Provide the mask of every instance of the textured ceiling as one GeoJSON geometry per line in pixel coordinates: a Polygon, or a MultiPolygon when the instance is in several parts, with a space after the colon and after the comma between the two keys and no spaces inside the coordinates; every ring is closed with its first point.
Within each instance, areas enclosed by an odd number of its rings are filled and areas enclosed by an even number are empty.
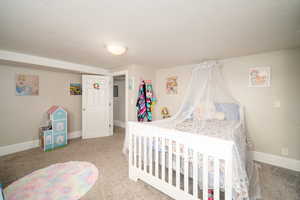
{"type": "Polygon", "coordinates": [[[300,46],[300,0],[228,0],[224,1],[216,0],[163,0],[159,1],[139,0],[122,1],[112,0],[28,0],[24,1],[16,0],[0,0],[0,49],[57,59],[106,68],[110,68],[130,64],[139,64],[151,67],[162,67],[195,63],[199,62],[203,59],[220,58],[225,58],[300,46]],[[112,56],[105,50],[104,45],[110,43],[119,43],[128,47],[128,52],[122,56],[112,56]]]}

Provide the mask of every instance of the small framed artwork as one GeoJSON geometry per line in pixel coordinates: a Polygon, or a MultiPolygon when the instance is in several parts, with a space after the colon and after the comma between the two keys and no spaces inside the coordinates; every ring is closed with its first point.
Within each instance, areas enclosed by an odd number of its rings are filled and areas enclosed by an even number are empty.
{"type": "Polygon", "coordinates": [[[254,68],[250,68],[249,71],[249,87],[270,87],[271,74],[271,70],[270,67],[256,67],[254,68]]]}
{"type": "Polygon", "coordinates": [[[70,83],[70,95],[82,95],[82,88],[80,83],[70,83]]]}
{"type": "Polygon", "coordinates": [[[177,76],[171,76],[173,77],[168,77],[166,80],[166,93],[169,95],[177,94],[177,89],[178,85],[177,80],[177,76]]]}
{"type": "Polygon", "coordinates": [[[16,86],[15,91],[17,96],[38,96],[39,94],[39,76],[37,75],[30,75],[20,74],[16,74],[16,86]]]}

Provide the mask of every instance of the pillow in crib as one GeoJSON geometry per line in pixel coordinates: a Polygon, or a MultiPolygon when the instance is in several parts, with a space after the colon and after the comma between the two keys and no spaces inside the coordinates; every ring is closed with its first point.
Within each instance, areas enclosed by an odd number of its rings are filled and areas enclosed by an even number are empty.
{"type": "Polygon", "coordinates": [[[199,120],[203,120],[204,118],[204,109],[200,104],[194,111],[194,112],[193,116],[197,119],[199,120]]]}
{"type": "Polygon", "coordinates": [[[240,120],[239,105],[234,103],[215,103],[216,111],[219,112],[223,112],[225,115],[225,120],[240,120]]]}
{"type": "Polygon", "coordinates": [[[214,116],[214,119],[219,120],[225,120],[225,113],[223,112],[216,112],[214,116]]]}
{"type": "Polygon", "coordinates": [[[196,108],[194,112],[194,116],[199,120],[212,120],[210,119],[224,120],[225,118],[225,113],[217,111],[214,104],[212,103],[208,103],[210,104],[201,104],[196,108]]]}

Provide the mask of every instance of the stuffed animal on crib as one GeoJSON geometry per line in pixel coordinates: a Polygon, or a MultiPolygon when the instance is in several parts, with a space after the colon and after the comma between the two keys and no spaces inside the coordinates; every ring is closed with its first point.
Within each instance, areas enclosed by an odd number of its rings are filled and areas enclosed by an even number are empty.
{"type": "Polygon", "coordinates": [[[163,119],[172,117],[170,115],[167,107],[163,107],[161,110],[161,114],[163,118],[163,119]]]}

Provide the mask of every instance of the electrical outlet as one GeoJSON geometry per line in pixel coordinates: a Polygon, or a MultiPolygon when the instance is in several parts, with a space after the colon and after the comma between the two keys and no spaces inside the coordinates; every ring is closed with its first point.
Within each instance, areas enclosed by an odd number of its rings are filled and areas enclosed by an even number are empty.
{"type": "Polygon", "coordinates": [[[287,147],[283,147],[282,149],[281,147],[281,154],[284,156],[288,156],[288,148],[287,147]]]}

